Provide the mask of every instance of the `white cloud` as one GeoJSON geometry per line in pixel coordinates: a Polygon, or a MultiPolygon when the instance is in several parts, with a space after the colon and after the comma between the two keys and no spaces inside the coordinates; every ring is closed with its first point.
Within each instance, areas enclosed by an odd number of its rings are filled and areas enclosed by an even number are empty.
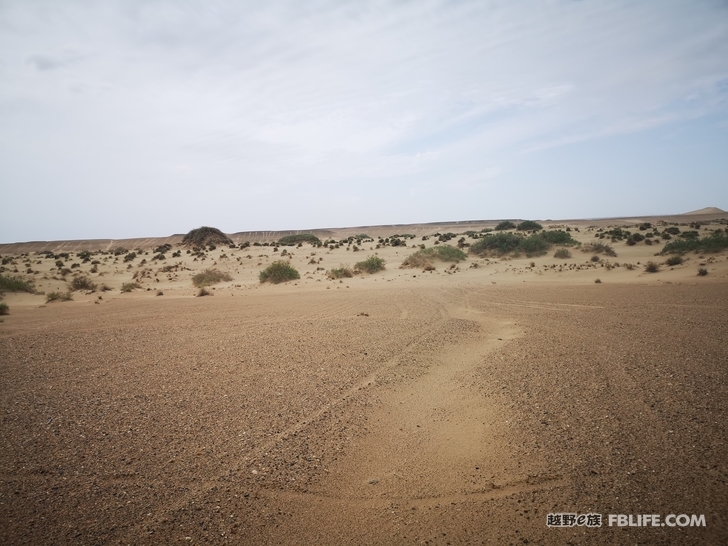
{"type": "MultiPolygon", "coordinates": [[[[44,195],[44,188],[59,183],[94,189],[99,201],[110,198],[122,183],[162,192],[183,184],[225,189],[232,198],[217,212],[232,219],[232,204],[267,184],[272,190],[354,184],[379,180],[406,193],[412,188],[472,187],[498,173],[496,180],[509,174],[503,159],[704,117],[725,116],[728,73],[728,7],[714,2],[376,2],[159,2],[4,2],[0,7],[0,172],[21,212],[30,195],[44,195]]],[[[12,239],[25,233],[11,216],[1,228],[12,239]]],[[[128,226],[120,210],[110,231],[120,236],[128,226]]],[[[177,225],[185,220],[169,211],[169,223],[177,225]]],[[[294,219],[302,225],[314,220],[303,213],[294,219]]],[[[63,223],[51,214],[48,226],[63,223]]]]}

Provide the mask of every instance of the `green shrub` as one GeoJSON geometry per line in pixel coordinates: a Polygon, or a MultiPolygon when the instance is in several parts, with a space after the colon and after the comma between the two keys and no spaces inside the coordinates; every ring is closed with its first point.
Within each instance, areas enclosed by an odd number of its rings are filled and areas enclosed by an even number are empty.
{"type": "Polygon", "coordinates": [[[78,276],[73,279],[70,283],[70,291],[85,290],[93,291],[96,289],[96,285],[87,277],[83,276],[78,276]]]}
{"type": "Polygon", "coordinates": [[[645,266],[645,271],[649,273],[655,273],[659,271],[659,266],[656,262],[649,261],[645,266]]]}
{"type": "Polygon", "coordinates": [[[72,297],[70,293],[52,292],[46,295],[46,303],[57,302],[72,301],[72,297]]]}
{"type": "Polygon", "coordinates": [[[670,253],[683,254],[692,251],[697,252],[716,253],[728,248],[728,236],[719,231],[716,231],[707,237],[700,239],[689,238],[687,239],[677,239],[665,244],[661,254],[672,254],[670,253]]]}
{"type": "Polygon", "coordinates": [[[309,243],[313,245],[317,245],[321,243],[320,239],[314,235],[309,233],[299,234],[285,236],[279,239],[278,245],[285,246],[292,246],[296,245],[300,243],[309,243]]]}
{"type": "Polygon", "coordinates": [[[571,253],[568,249],[562,248],[559,249],[557,249],[554,255],[554,258],[563,259],[568,259],[572,257],[571,253]]]}
{"type": "Polygon", "coordinates": [[[8,304],[4,302],[0,302],[0,315],[9,315],[9,308],[8,304]]]}
{"type": "Polygon", "coordinates": [[[17,292],[26,292],[34,294],[36,291],[32,280],[27,280],[19,276],[6,276],[0,274],[0,294],[6,291],[17,292]]]}
{"type": "Polygon", "coordinates": [[[516,251],[523,237],[521,234],[505,233],[486,234],[480,239],[471,245],[469,252],[476,255],[484,255],[489,254],[504,255],[516,251]]]}
{"type": "Polygon", "coordinates": [[[232,244],[232,240],[228,238],[225,234],[218,229],[213,227],[204,226],[194,229],[187,233],[183,238],[183,245],[203,247],[213,244],[223,244],[227,245],[232,244]]]}
{"type": "Polygon", "coordinates": [[[562,230],[551,230],[547,231],[544,231],[538,235],[550,244],[561,245],[577,245],[579,242],[572,238],[570,233],[562,230]]]}
{"type": "Polygon", "coordinates": [[[126,262],[130,262],[134,260],[137,256],[136,252],[131,252],[125,255],[123,261],[126,262]]]}
{"type": "Polygon", "coordinates": [[[682,257],[678,255],[679,256],[673,256],[667,259],[666,261],[666,265],[670,266],[674,266],[682,264],[684,260],[683,259],[682,257]]]}
{"type": "Polygon", "coordinates": [[[515,223],[511,221],[505,220],[506,221],[501,221],[495,228],[496,231],[501,231],[506,230],[513,229],[517,228],[515,223]]]}
{"type": "Polygon", "coordinates": [[[369,256],[366,260],[355,263],[355,268],[359,270],[364,271],[371,274],[385,269],[386,261],[378,256],[369,256]]]}
{"type": "Polygon", "coordinates": [[[207,269],[191,277],[194,286],[199,287],[209,286],[224,281],[232,281],[232,277],[228,273],[215,269],[207,269]]]}
{"type": "Polygon", "coordinates": [[[542,225],[534,221],[529,220],[519,223],[515,228],[520,231],[537,231],[543,229],[542,225]]]}
{"type": "Polygon", "coordinates": [[[259,279],[261,283],[268,282],[276,284],[293,280],[299,279],[300,275],[296,269],[287,261],[282,260],[275,262],[259,273],[259,279]]]}
{"type": "Polygon", "coordinates": [[[539,235],[534,234],[526,238],[523,238],[520,243],[517,250],[526,254],[527,257],[537,256],[546,254],[551,245],[549,242],[539,235]]]}

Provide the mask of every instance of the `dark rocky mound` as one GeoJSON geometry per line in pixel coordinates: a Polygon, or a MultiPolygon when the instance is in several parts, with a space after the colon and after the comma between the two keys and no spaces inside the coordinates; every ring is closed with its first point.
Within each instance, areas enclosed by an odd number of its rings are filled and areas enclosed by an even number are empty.
{"type": "Polygon", "coordinates": [[[192,230],[185,235],[182,242],[185,245],[203,247],[211,244],[218,245],[228,245],[233,243],[231,239],[217,228],[204,226],[193,230],[192,230]]]}

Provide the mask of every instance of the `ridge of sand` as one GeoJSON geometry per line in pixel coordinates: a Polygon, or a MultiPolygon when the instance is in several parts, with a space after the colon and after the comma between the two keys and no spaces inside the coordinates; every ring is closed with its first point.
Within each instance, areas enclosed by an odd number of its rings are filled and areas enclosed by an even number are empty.
{"type": "Polygon", "coordinates": [[[722,214],[726,214],[726,211],[716,207],[706,207],[704,208],[684,213],[684,215],[691,215],[722,214]]]}

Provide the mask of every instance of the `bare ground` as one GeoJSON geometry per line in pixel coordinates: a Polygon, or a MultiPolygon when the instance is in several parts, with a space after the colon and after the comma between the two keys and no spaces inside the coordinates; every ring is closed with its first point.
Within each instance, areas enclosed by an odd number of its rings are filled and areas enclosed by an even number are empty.
{"type": "Polygon", "coordinates": [[[727,436],[728,284],[719,282],[696,284],[515,284],[504,286],[469,278],[447,284],[372,283],[350,290],[248,292],[241,297],[116,299],[104,305],[74,304],[21,309],[0,328],[2,435],[0,454],[0,542],[7,544],[718,544],[728,542],[727,436]],[[548,512],[706,514],[706,528],[652,528],[548,529],[545,520],[548,512]]]}

